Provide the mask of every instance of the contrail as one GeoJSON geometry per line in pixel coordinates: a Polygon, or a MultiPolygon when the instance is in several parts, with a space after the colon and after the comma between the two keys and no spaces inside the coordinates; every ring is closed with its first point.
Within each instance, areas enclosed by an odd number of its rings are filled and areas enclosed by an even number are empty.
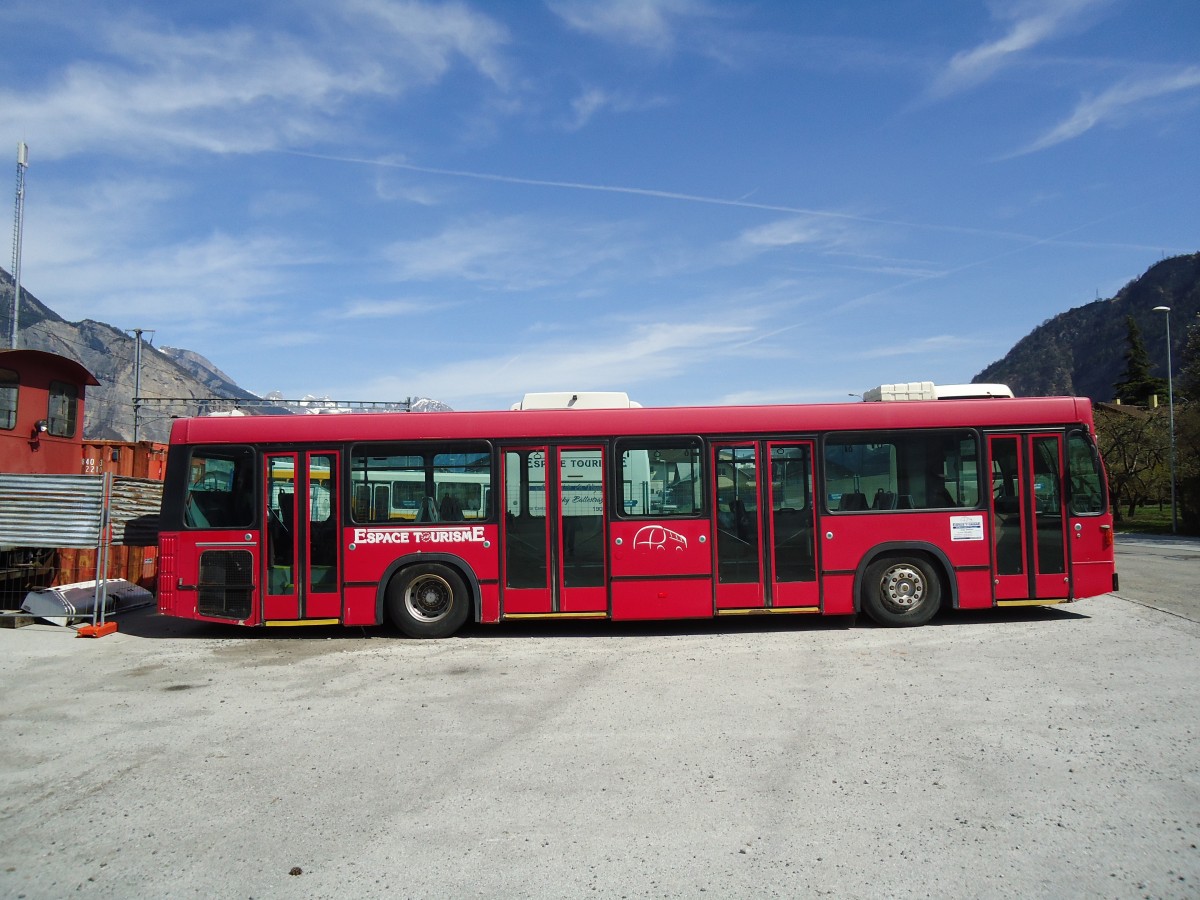
{"type": "Polygon", "coordinates": [[[815,321],[827,319],[838,313],[861,306],[873,298],[935,279],[945,278],[979,266],[985,265],[1025,251],[1034,247],[1056,242],[1061,238],[1115,217],[1128,214],[1129,210],[1125,209],[1111,213],[1044,238],[1028,238],[1026,244],[984,258],[971,261],[935,274],[923,275],[889,285],[876,290],[842,302],[813,317],[774,329],[733,345],[731,349],[738,349],[792,330],[815,321]]]}
{"type": "Polygon", "coordinates": [[[386,160],[337,156],[296,151],[276,151],[287,155],[350,164],[376,166],[447,177],[463,178],[508,184],[620,194],[711,205],[785,213],[872,224],[1002,238],[1019,241],[1037,240],[1034,236],[1018,233],[968,227],[911,222],[826,210],[753,202],[742,199],[731,199],[635,187],[537,179],[497,174],[440,168],[386,160]]]}

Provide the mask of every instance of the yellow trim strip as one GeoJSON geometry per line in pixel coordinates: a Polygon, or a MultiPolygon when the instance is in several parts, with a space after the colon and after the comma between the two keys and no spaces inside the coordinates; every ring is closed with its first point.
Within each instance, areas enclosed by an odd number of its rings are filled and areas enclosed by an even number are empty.
{"type": "Polygon", "coordinates": [[[762,608],[728,609],[718,610],[717,616],[732,615],[760,615],[783,614],[820,614],[820,607],[797,607],[793,608],[762,608]]]}
{"type": "Polygon", "coordinates": [[[577,612],[569,613],[507,613],[503,615],[502,619],[603,619],[608,618],[607,612],[577,612]]]}
{"type": "Polygon", "coordinates": [[[1069,600],[1063,598],[1059,599],[1038,599],[1016,600],[996,600],[996,607],[1018,607],[1055,605],[1070,602],[1069,600]]]}
{"type": "Polygon", "coordinates": [[[269,627],[315,626],[330,625],[335,625],[340,624],[340,620],[336,618],[326,618],[324,619],[286,620],[266,621],[264,624],[269,627]]]}

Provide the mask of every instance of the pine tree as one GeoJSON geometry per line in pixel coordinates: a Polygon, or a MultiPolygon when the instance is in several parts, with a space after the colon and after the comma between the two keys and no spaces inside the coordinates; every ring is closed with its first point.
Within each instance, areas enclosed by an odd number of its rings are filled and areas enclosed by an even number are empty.
{"type": "Polygon", "coordinates": [[[1165,379],[1151,375],[1151,363],[1136,320],[1131,316],[1126,316],[1128,348],[1124,356],[1126,364],[1122,379],[1114,385],[1117,399],[1122,403],[1143,406],[1148,406],[1152,395],[1166,396],[1167,384],[1165,379]]]}

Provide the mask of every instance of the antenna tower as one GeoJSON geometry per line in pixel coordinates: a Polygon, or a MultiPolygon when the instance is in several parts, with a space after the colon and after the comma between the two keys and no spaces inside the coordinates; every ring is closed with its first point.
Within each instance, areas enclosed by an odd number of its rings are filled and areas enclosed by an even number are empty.
{"type": "Polygon", "coordinates": [[[16,191],[14,211],[12,273],[14,285],[13,294],[10,349],[18,349],[19,320],[21,285],[20,277],[24,198],[24,173],[28,166],[28,148],[24,142],[18,142],[17,149],[16,191]]]}

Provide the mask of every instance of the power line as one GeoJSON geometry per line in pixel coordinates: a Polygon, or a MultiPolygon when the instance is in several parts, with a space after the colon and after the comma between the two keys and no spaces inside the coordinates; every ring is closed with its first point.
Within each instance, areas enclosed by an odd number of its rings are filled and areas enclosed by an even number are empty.
{"type": "Polygon", "coordinates": [[[211,396],[207,397],[153,398],[134,397],[135,405],[158,407],[174,406],[189,409],[195,407],[199,416],[216,412],[255,411],[268,414],[277,413],[327,414],[357,412],[411,412],[412,398],[401,401],[367,401],[320,399],[308,398],[299,400],[254,398],[250,399],[211,396]]]}

